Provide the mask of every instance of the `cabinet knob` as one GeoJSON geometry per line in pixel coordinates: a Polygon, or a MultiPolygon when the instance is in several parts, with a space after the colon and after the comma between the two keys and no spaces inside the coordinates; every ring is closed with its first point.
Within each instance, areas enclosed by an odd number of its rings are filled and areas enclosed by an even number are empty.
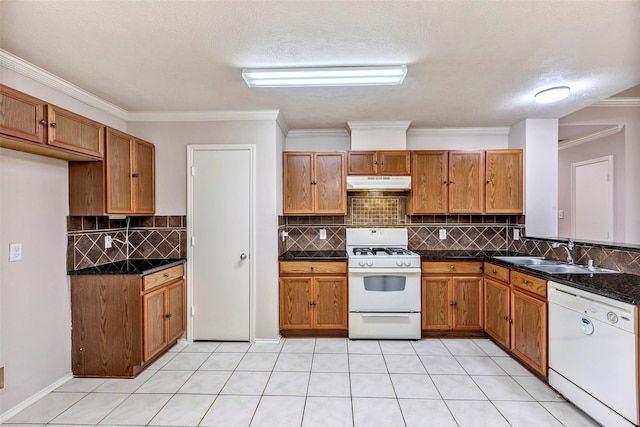
{"type": "Polygon", "coordinates": [[[317,304],[315,303],[317,302],[313,301],[309,303],[309,305],[314,306],[317,304]]]}
{"type": "Polygon", "coordinates": [[[486,184],[489,184],[491,181],[490,180],[486,180],[486,184]]]}
{"type": "Polygon", "coordinates": [[[315,267],[314,266],[310,266],[310,269],[313,270],[314,270],[315,267]]]}
{"type": "Polygon", "coordinates": [[[451,270],[455,270],[455,266],[453,265],[451,265],[450,268],[451,270]]]}
{"type": "Polygon", "coordinates": [[[512,324],[513,322],[513,320],[511,319],[509,319],[509,323],[512,324]]]}
{"type": "Polygon", "coordinates": [[[497,270],[493,269],[495,270],[492,270],[492,274],[497,274],[497,270]]]}
{"type": "Polygon", "coordinates": [[[454,181],[450,180],[452,181],[449,181],[449,184],[454,184],[454,181]]]}
{"type": "Polygon", "coordinates": [[[167,318],[171,318],[172,316],[172,314],[170,313],[168,313],[164,316],[167,318]]]}
{"type": "Polygon", "coordinates": [[[376,165],[379,163],[376,161],[374,161],[373,164],[376,165]]]}
{"type": "Polygon", "coordinates": [[[57,124],[55,122],[51,122],[50,125],[50,127],[55,128],[57,127],[57,124]]]}
{"type": "Polygon", "coordinates": [[[505,315],[503,318],[504,320],[508,320],[508,316],[505,315]]]}
{"type": "Polygon", "coordinates": [[[450,301],[450,305],[452,306],[456,306],[457,304],[457,303],[452,301],[451,303],[450,301]]]}
{"type": "Polygon", "coordinates": [[[137,173],[134,173],[133,172],[132,177],[136,178],[139,177],[139,174],[137,173]]]}
{"type": "Polygon", "coordinates": [[[523,280],[523,284],[528,284],[529,283],[528,280],[524,279],[526,280],[523,280]]]}
{"type": "Polygon", "coordinates": [[[42,119],[38,122],[42,125],[46,125],[47,123],[48,122],[44,119],[42,119]]]}
{"type": "Polygon", "coordinates": [[[448,180],[447,182],[446,180],[441,183],[445,185],[448,183],[448,180]]]}
{"type": "Polygon", "coordinates": [[[169,276],[169,274],[166,273],[162,275],[165,277],[166,278],[170,277],[169,276]]]}
{"type": "Polygon", "coordinates": [[[384,165],[384,161],[383,162],[382,160],[381,165],[384,165]]]}

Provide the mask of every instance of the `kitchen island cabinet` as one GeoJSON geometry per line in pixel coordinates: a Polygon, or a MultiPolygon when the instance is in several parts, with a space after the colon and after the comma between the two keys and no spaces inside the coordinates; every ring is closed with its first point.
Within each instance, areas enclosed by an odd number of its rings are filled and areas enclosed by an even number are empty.
{"type": "Polygon", "coordinates": [[[99,160],[103,158],[104,150],[104,125],[84,117],[45,102],[0,84],[0,146],[30,153],[67,160],[99,160]]]}
{"type": "Polygon", "coordinates": [[[133,378],[158,356],[171,347],[184,332],[186,326],[184,267],[181,262],[177,265],[171,265],[149,274],[113,271],[108,274],[101,274],[91,271],[77,271],[70,275],[71,287],[72,334],[72,373],[78,377],[112,377],[133,378]]]}
{"type": "Polygon", "coordinates": [[[155,213],[155,148],[152,144],[111,128],[106,128],[105,159],[100,162],[69,162],[69,210],[71,216],[99,216],[115,214],[136,215],[149,215],[155,213]]]}
{"type": "Polygon", "coordinates": [[[457,333],[476,333],[483,330],[483,312],[482,261],[424,261],[422,265],[422,332],[448,332],[453,331],[457,333]]]}
{"type": "Polygon", "coordinates": [[[279,285],[280,328],[283,336],[318,336],[322,335],[347,336],[348,307],[347,302],[347,263],[343,261],[281,261],[279,285]]]}

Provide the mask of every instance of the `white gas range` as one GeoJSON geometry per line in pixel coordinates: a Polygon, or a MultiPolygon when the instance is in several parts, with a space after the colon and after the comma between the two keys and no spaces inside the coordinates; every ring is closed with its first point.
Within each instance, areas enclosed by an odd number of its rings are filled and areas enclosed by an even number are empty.
{"type": "Polygon", "coordinates": [[[421,279],[420,256],[408,250],[408,232],[406,228],[355,228],[346,230],[346,248],[348,253],[349,277],[349,339],[421,339],[421,279]]]}

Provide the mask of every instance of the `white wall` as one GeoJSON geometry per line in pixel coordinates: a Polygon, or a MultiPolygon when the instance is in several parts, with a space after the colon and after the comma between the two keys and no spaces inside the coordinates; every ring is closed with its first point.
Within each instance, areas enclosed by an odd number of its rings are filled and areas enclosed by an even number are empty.
{"type": "Polygon", "coordinates": [[[277,205],[282,198],[278,194],[281,166],[277,166],[281,159],[277,139],[277,125],[275,121],[263,120],[259,121],[176,122],[129,122],[128,132],[153,142],[156,147],[156,215],[187,215],[187,171],[186,146],[190,144],[255,144],[257,165],[256,192],[256,263],[257,267],[255,335],[257,339],[275,339],[279,336],[278,315],[278,252],[277,241],[278,213],[281,208],[277,205]]]}
{"type": "Polygon", "coordinates": [[[407,150],[475,150],[498,149],[508,148],[508,128],[455,128],[445,129],[410,129],[407,133],[407,150]]]}
{"type": "Polygon", "coordinates": [[[508,148],[524,148],[524,178],[525,192],[524,205],[526,234],[530,236],[545,237],[556,237],[558,233],[557,225],[558,163],[557,147],[558,133],[558,119],[526,119],[512,126],[508,139],[508,148]]]}
{"type": "Polygon", "coordinates": [[[572,236],[571,173],[571,164],[608,156],[613,156],[614,171],[613,175],[614,193],[614,219],[613,242],[625,242],[625,159],[625,134],[624,129],[617,134],[558,151],[558,209],[564,210],[564,219],[558,219],[558,236],[572,236]]]}
{"type": "Polygon", "coordinates": [[[0,415],[59,380],[71,374],[71,359],[70,302],[66,272],[66,258],[67,236],[66,218],[68,206],[67,162],[5,149],[0,150],[0,362],[5,368],[5,389],[0,391],[0,415]],[[9,243],[22,243],[23,258],[21,262],[8,262],[9,243]]]}
{"type": "Polygon", "coordinates": [[[624,221],[625,235],[624,243],[640,244],[640,194],[638,190],[640,183],[640,138],[640,108],[636,107],[588,107],[560,119],[561,125],[624,125],[625,145],[624,161],[625,171],[625,189],[624,193],[625,205],[624,221]]]}

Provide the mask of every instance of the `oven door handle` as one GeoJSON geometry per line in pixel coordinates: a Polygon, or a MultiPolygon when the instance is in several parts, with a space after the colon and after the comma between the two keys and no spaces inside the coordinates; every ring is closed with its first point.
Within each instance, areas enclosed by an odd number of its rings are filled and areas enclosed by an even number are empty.
{"type": "Polygon", "coordinates": [[[378,275],[382,274],[396,276],[419,275],[421,274],[421,268],[366,268],[354,270],[355,269],[349,269],[349,274],[352,275],[363,276],[378,275]]]}
{"type": "Polygon", "coordinates": [[[362,317],[409,317],[409,313],[360,313],[362,317]]]}

